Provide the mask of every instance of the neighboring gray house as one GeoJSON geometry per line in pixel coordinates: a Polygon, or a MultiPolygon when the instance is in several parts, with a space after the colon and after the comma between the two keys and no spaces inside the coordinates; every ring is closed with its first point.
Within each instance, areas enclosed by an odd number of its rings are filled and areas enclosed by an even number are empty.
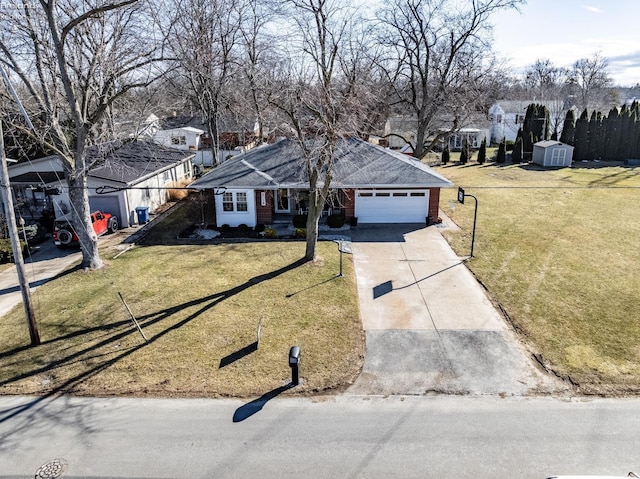
{"type": "Polygon", "coordinates": [[[533,154],[532,159],[533,163],[546,167],[566,167],[571,166],[574,147],[554,140],[539,141],[533,145],[533,154]]]}
{"type": "MultiPolygon", "coordinates": [[[[167,202],[168,198],[167,190],[175,183],[192,178],[192,164],[193,152],[182,151],[164,147],[152,142],[140,141],[131,141],[120,146],[104,145],[90,148],[87,154],[87,163],[92,165],[87,177],[91,210],[105,211],[117,216],[121,227],[127,227],[137,222],[136,207],[147,207],[152,211],[167,202]]],[[[9,170],[14,196],[21,199],[28,211],[37,208],[36,219],[48,206],[52,206],[56,217],[70,212],[71,206],[68,193],[68,188],[60,158],[55,155],[41,159],[10,165],[9,170]]]]}
{"type": "MultiPolygon", "coordinates": [[[[380,147],[359,139],[340,139],[336,149],[336,156],[333,167],[332,198],[325,208],[327,214],[342,213],[348,222],[357,217],[358,223],[424,223],[428,217],[437,219],[439,207],[440,189],[454,186],[451,182],[421,162],[401,153],[380,147]]],[[[213,192],[213,207],[216,225],[238,226],[242,224],[252,227],[258,224],[272,224],[276,215],[286,216],[306,211],[309,185],[303,157],[297,142],[289,140],[281,140],[275,144],[256,148],[226,161],[190,185],[191,188],[213,192]]]]}
{"type": "Polygon", "coordinates": [[[168,189],[184,180],[191,180],[193,175],[192,160],[195,153],[161,146],[152,142],[133,141],[98,157],[96,165],[92,167],[88,176],[91,209],[105,211],[119,216],[122,228],[137,223],[136,207],[147,207],[153,211],[168,201],[168,189]]]}

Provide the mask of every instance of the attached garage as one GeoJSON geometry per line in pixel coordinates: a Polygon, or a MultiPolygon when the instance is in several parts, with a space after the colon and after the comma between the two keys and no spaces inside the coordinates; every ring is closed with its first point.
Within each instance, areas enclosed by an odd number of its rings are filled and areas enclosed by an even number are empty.
{"type": "Polygon", "coordinates": [[[120,220],[121,216],[120,200],[117,196],[99,195],[89,197],[90,208],[92,212],[93,211],[97,210],[117,216],[120,220]]]}
{"type": "Polygon", "coordinates": [[[360,190],[356,191],[355,214],[359,223],[424,223],[429,211],[429,190],[360,190]]]}

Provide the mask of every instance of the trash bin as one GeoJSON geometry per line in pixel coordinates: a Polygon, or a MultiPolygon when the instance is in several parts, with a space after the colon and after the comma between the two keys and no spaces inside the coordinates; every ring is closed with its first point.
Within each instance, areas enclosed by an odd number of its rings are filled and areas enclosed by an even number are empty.
{"type": "Polygon", "coordinates": [[[137,207],[135,208],[138,220],[138,224],[146,224],[149,220],[149,207],[137,207]]]}

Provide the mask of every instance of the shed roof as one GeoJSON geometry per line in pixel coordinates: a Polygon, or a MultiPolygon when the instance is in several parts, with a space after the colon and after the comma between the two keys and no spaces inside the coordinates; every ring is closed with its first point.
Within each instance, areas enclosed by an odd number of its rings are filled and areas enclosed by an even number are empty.
{"type": "MultiPolygon", "coordinates": [[[[354,187],[452,187],[452,183],[426,165],[406,155],[374,145],[359,139],[350,138],[339,140],[336,148],[331,187],[335,188],[354,187]]],[[[197,189],[209,189],[218,187],[264,189],[291,188],[304,188],[310,186],[301,149],[297,142],[290,140],[282,140],[274,144],[254,149],[228,160],[190,185],[197,189]]]]}
{"type": "Polygon", "coordinates": [[[573,148],[573,146],[554,140],[544,140],[535,143],[534,146],[542,147],[543,148],[547,148],[553,146],[565,146],[571,148],[573,148]]]}

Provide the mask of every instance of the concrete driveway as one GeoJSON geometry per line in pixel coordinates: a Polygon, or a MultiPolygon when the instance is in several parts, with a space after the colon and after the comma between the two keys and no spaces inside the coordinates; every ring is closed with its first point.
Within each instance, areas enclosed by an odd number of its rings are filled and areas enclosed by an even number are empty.
{"type": "Polygon", "coordinates": [[[536,368],[531,359],[461,259],[453,252],[435,225],[427,228],[421,225],[359,225],[352,233],[352,245],[362,321],[366,334],[366,358],[362,374],[348,390],[348,394],[424,394],[428,393],[524,395],[562,391],[566,386],[536,368]]]}

